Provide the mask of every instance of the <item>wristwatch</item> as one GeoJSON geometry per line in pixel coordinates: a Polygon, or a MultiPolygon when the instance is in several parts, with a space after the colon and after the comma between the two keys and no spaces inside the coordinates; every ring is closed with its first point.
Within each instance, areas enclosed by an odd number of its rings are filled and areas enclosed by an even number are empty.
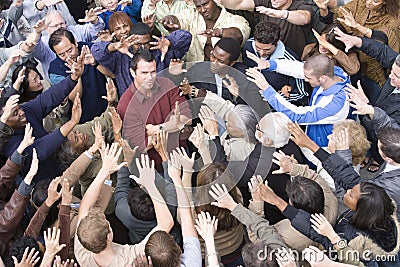
{"type": "Polygon", "coordinates": [[[340,238],[337,242],[332,245],[339,247],[337,248],[342,249],[346,247],[347,247],[347,240],[340,238]]]}

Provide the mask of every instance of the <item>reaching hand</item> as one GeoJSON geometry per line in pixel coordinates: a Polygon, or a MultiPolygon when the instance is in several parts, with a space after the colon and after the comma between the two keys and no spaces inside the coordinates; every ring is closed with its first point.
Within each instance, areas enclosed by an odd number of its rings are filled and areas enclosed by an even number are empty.
{"type": "Polygon", "coordinates": [[[66,63],[66,67],[67,65],[70,69],[71,70],[66,72],[68,73],[71,73],[71,79],[75,81],[76,81],[82,76],[84,69],[84,61],[85,53],[83,50],[80,55],[79,57],[78,55],[76,62],[72,62],[66,63]]]}
{"type": "Polygon", "coordinates": [[[24,66],[19,72],[16,80],[15,81],[13,85],[13,88],[17,91],[21,90],[20,89],[20,87],[25,77],[25,73],[26,67],[24,66]]]}
{"type": "Polygon", "coordinates": [[[133,57],[133,55],[129,50],[129,48],[137,43],[137,37],[136,35],[132,35],[127,37],[123,36],[119,41],[115,43],[115,49],[116,49],[123,54],[125,54],[131,58],[133,57]]]}
{"type": "Polygon", "coordinates": [[[337,20],[343,24],[347,25],[348,27],[355,28],[359,25],[355,20],[353,15],[351,11],[347,11],[343,6],[339,7],[339,12],[343,15],[344,19],[342,18],[337,18],[337,20]]]}
{"type": "Polygon", "coordinates": [[[19,146],[17,149],[18,153],[22,154],[25,149],[34,143],[35,137],[32,136],[33,129],[34,128],[30,126],[30,123],[27,123],[25,127],[25,130],[24,137],[19,146]]]}
{"type": "Polygon", "coordinates": [[[187,78],[185,77],[182,81],[179,86],[180,91],[181,89],[180,96],[185,95],[192,95],[193,93],[193,86],[190,85],[187,78]]]}
{"type": "Polygon", "coordinates": [[[255,68],[250,68],[246,69],[246,75],[248,76],[247,79],[252,82],[253,82],[262,90],[263,90],[267,89],[270,85],[267,81],[262,73],[255,68]]]}
{"type": "Polygon", "coordinates": [[[62,196],[62,192],[57,192],[58,186],[61,182],[61,177],[56,177],[50,182],[47,192],[48,190],[48,195],[46,201],[45,201],[47,206],[50,207],[62,196]]]}
{"type": "Polygon", "coordinates": [[[222,38],[223,33],[223,29],[222,28],[218,28],[216,29],[208,29],[201,31],[196,34],[201,35],[202,35],[208,38],[215,37],[217,37],[222,38]]]}
{"type": "Polygon", "coordinates": [[[292,170],[293,166],[293,164],[290,158],[290,157],[280,150],[278,154],[278,152],[274,152],[273,155],[275,159],[272,159],[272,162],[276,164],[281,168],[278,170],[273,171],[272,174],[279,174],[288,173],[292,170]]]}
{"type": "Polygon", "coordinates": [[[150,42],[150,45],[153,47],[150,47],[150,50],[160,50],[161,54],[161,62],[163,62],[166,54],[167,54],[168,51],[170,46],[171,46],[171,43],[165,36],[163,32],[161,37],[153,36],[154,39],[156,39],[156,42],[150,42]]]}
{"type": "Polygon", "coordinates": [[[32,160],[30,169],[24,179],[24,182],[28,185],[30,185],[32,181],[32,180],[37,173],[39,165],[39,161],[37,155],[36,149],[34,147],[33,149],[32,156],[32,160]]]}
{"type": "Polygon", "coordinates": [[[163,161],[169,160],[168,159],[167,144],[168,136],[168,132],[164,131],[165,130],[161,130],[157,132],[156,137],[157,138],[153,138],[152,141],[153,147],[161,157],[163,161]]]}
{"type": "Polygon", "coordinates": [[[102,129],[101,125],[99,121],[97,121],[94,123],[94,127],[92,127],[92,131],[94,135],[95,139],[95,140],[92,146],[91,147],[91,153],[93,153],[93,154],[100,150],[103,142],[104,142],[104,137],[102,134],[102,129]]]}
{"type": "Polygon", "coordinates": [[[256,9],[256,11],[262,14],[264,14],[270,17],[274,18],[285,19],[288,14],[288,10],[281,10],[270,8],[269,8],[262,6],[257,6],[256,9]]]}
{"type": "Polygon", "coordinates": [[[309,246],[309,247],[304,250],[303,249],[302,255],[304,255],[305,260],[307,260],[310,264],[313,267],[321,267],[330,266],[332,262],[321,250],[316,247],[312,246],[309,246]]]}
{"type": "Polygon", "coordinates": [[[170,120],[175,127],[175,130],[179,131],[183,129],[185,125],[186,122],[183,122],[181,119],[180,108],[179,103],[177,100],[175,103],[175,108],[173,112],[173,114],[170,119],[170,120]]]}
{"type": "Polygon", "coordinates": [[[290,92],[292,91],[292,87],[289,85],[284,85],[281,89],[277,91],[277,92],[283,96],[288,99],[290,98],[290,92]]]}
{"type": "Polygon", "coordinates": [[[40,34],[48,27],[49,23],[46,23],[46,19],[44,18],[40,20],[36,22],[36,23],[33,27],[35,32],[37,33],[35,34],[40,34]]]}
{"type": "Polygon", "coordinates": [[[114,137],[116,140],[115,141],[120,142],[120,140],[117,140],[121,138],[121,132],[122,126],[123,124],[121,119],[119,115],[114,107],[111,107],[110,109],[112,122],[114,137]]]}
{"type": "Polygon", "coordinates": [[[58,229],[55,227],[52,228],[48,228],[47,233],[45,230],[44,233],[44,237],[46,249],[46,252],[50,254],[51,255],[55,255],[60,251],[67,245],[63,244],[59,245],[60,233],[60,229],[58,229]]]}
{"type": "Polygon", "coordinates": [[[98,7],[94,8],[89,9],[91,10],[86,10],[85,13],[85,17],[82,19],[77,20],[81,23],[85,23],[89,22],[93,24],[96,24],[98,21],[98,15],[99,15],[107,10],[101,7],[98,7]]]}
{"type": "Polygon", "coordinates": [[[211,219],[211,217],[209,212],[203,212],[199,213],[194,226],[201,237],[206,241],[214,241],[214,237],[217,230],[218,224],[218,220],[214,215],[211,219]]]}
{"type": "Polygon", "coordinates": [[[93,65],[97,62],[96,61],[94,57],[91,52],[91,51],[87,45],[85,45],[82,47],[82,51],[84,51],[84,64],[87,65],[93,65]]]}
{"type": "Polygon", "coordinates": [[[11,53],[9,57],[6,62],[8,62],[10,65],[15,63],[20,60],[20,58],[24,56],[26,54],[23,50],[19,49],[14,49],[11,53]]]}
{"type": "Polygon", "coordinates": [[[136,146],[132,149],[128,142],[124,139],[122,139],[122,144],[124,159],[125,163],[126,161],[128,165],[128,168],[131,164],[137,152],[138,148],[138,146],[136,146]]]}
{"type": "Polygon", "coordinates": [[[182,148],[177,148],[176,150],[179,160],[184,172],[193,172],[193,167],[195,159],[195,152],[192,153],[192,157],[190,158],[187,154],[185,149],[181,147],[182,148]]]}
{"type": "Polygon", "coordinates": [[[154,20],[155,14],[150,14],[148,15],[147,15],[143,17],[142,18],[142,22],[147,25],[150,29],[153,29],[154,27],[154,20]]]}
{"type": "Polygon", "coordinates": [[[105,42],[110,42],[112,41],[115,34],[115,32],[111,34],[109,30],[102,30],[98,32],[98,36],[100,40],[100,41],[105,42]]]}
{"type": "Polygon", "coordinates": [[[67,260],[62,262],[61,257],[57,255],[56,255],[53,263],[53,267],[76,267],[78,266],[77,263],[74,262],[74,259],[67,259],[67,260]]]}
{"type": "Polygon", "coordinates": [[[175,16],[169,15],[158,21],[158,22],[163,25],[166,30],[170,32],[180,29],[181,26],[180,25],[179,21],[175,16]]]}
{"type": "Polygon", "coordinates": [[[284,247],[280,248],[278,248],[278,252],[275,253],[278,265],[280,266],[278,267],[294,267],[298,266],[296,264],[294,255],[291,249],[289,249],[289,251],[284,247]]]}
{"type": "Polygon", "coordinates": [[[292,136],[291,135],[291,140],[301,147],[310,148],[314,145],[316,145],[313,140],[310,139],[301,128],[297,123],[289,122],[288,124],[288,128],[292,136]]]}
{"type": "Polygon", "coordinates": [[[266,180],[265,183],[260,185],[259,188],[261,196],[263,200],[264,201],[268,203],[273,205],[277,197],[277,196],[273,190],[268,186],[268,182],[266,180]]]}
{"type": "Polygon", "coordinates": [[[337,235],[332,226],[323,214],[311,214],[311,218],[310,220],[312,224],[312,228],[319,234],[329,238],[330,239],[333,237],[337,236],[337,235]]]}
{"type": "Polygon", "coordinates": [[[61,205],[65,205],[68,206],[70,205],[72,201],[73,187],[70,188],[70,187],[69,183],[67,179],[64,179],[62,182],[61,199],[61,205]]]}
{"type": "Polygon", "coordinates": [[[358,82],[357,80],[357,88],[351,85],[352,84],[347,84],[347,87],[345,88],[347,92],[347,94],[350,98],[351,101],[353,99],[351,98],[357,97],[357,98],[365,103],[369,103],[369,100],[367,96],[365,95],[364,90],[361,85],[360,79],[358,82]]]}
{"type": "Polygon", "coordinates": [[[76,124],[78,124],[80,120],[82,113],[81,100],[78,92],[75,97],[72,109],[71,121],[72,121],[76,124]]]}
{"type": "Polygon", "coordinates": [[[248,183],[248,186],[252,196],[253,201],[262,201],[262,198],[260,193],[259,188],[263,183],[263,180],[261,176],[259,175],[255,175],[257,176],[253,176],[248,183]]]}
{"type": "Polygon", "coordinates": [[[249,51],[246,51],[246,54],[248,58],[256,62],[257,63],[257,67],[256,65],[255,69],[260,70],[266,69],[270,67],[269,61],[258,57],[254,54],[249,51]]]}
{"type": "Polygon", "coordinates": [[[228,89],[231,94],[236,97],[239,96],[239,86],[237,84],[236,80],[232,77],[227,74],[226,73],[225,77],[228,81],[224,80],[223,81],[224,86],[228,89]],[[229,81],[229,83],[227,82],[229,81]]]}
{"type": "Polygon", "coordinates": [[[122,12],[127,5],[131,5],[132,4],[132,0],[122,0],[118,2],[118,5],[121,5],[121,10],[122,12]]]}
{"type": "Polygon", "coordinates": [[[64,1],[65,0],[42,0],[45,5],[45,6],[49,7],[55,5],[64,1]]]}
{"type": "Polygon", "coordinates": [[[173,152],[169,154],[168,169],[168,174],[171,178],[173,180],[179,179],[180,181],[181,175],[181,164],[180,162],[178,153],[175,151],[173,151],[173,152]]]}
{"type": "Polygon", "coordinates": [[[101,169],[109,173],[110,174],[117,171],[123,167],[123,166],[127,166],[127,163],[125,162],[118,164],[118,160],[120,155],[122,152],[122,148],[121,146],[120,148],[118,143],[114,143],[110,146],[108,145],[100,150],[100,152],[103,164],[101,169]]]}
{"type": "Polygon", "coordinates": [[[218,136],[218,122],[215,113],[207,106],[202,106],[200,109],[199,117],[202,123],[204,128],[208,133],[209,135],[213,135],[218,136]]]}
{"type": "Polygon", "coordinates": [[[316,30],[312,29],[314,35],[320,45],[327,49],[333,54],[335,55],[336,54],[338,50],[334,45],[330,43],[317,32],[316,30]]]}
{"type": "Polygon", "coordinates": [[[216,184],[211,186],[211,190],[209,190],[209,194],[217,201],[210,204],[220,208],[224,208],[229,210],[231,211],[235,208],[237,204],[229,193],[225,185],[226,184],[222,184],[222,188],[219,184],[216,184]]]}
{"type": "Polygon", "coordinates": [[[345,50],[346,54],[352,47],[355,47],[360,48],[362,45],[362,40],[360,37],[354,36],[349,35],[344,33],[337,27],[335,27],[334,30],[334,32],[336,36],[335,38],[345,44],[345,50]]]}
{"type": "Polygon", "coordinates": [[[184,61],[180,59],[171,59],[170,62],[169,69],[169,73],[172,75],[177,76],[188,71],[185,69],[183,69],[184,61]]]}
{"type": "Polygon", "coordinates": [[[349,135],[348,128],[344,128],[339,131],[339,133],[336,133],[334,136],[335,140],[336,150],[345,150],[349,149],[350,145],[349,144],[349,135]]]}
{"type": "Polygon", "coordinates": [[[132,265],[128,267],[153,267],[152,261],[150,256],[146,257],[140,254],[137,254],[133,259],[132,265]]]}
{"type": "Polygon", "coordinates": [[[10,116],[11,116],[15,109],[17,109],[19,104],[18,105],[20,95],[16,94],[9,97],[4,108],[3,113],[1,116],[1,122],[6,123],[10,116]]]}
{"type": "Polygon", "coordinates": [[[206,146],[206,142],[204,130],[203,126],[199,123],[200,124],[197,124],[189,138],[189,141],[198,149],[200,149],[200,147],[206,146]]]}
{"type": "Polygon", "coordinates": [[[24,253],[20,263],[18,260],[15,256],[12,256],[12,257],[14,264],[15,267],[32,267],[36,265],[39,261],[40,259],[39,255],[39,251],[38,250],[35,254],[35,248],[31,248],[30,252],[29,249],[29,247],[27,247],[24,252],[24,253]]]}
{"type": "Polygon", "coordinates": [[[107,94],[106,96],[102,96],[103,99],[107,100],[109,104],[112,103],[114,103],[116,101],[117,95],[116,87],[112,79],[111,78],[107,78],[106,87],[107,94]]]}
{"type": "Polygon", "coordinates": [[[130,175],[130,178],[135,179],[136,183],[148,190],[154,188],[155,186],[155,177],[154,160],[149,161],[151,160],[150,159],[148,155],[141,154],[141,159],[140,161],[137,157],[136,159],[136,163],[139,173],[139,178],[134,175],[130,175]]]}

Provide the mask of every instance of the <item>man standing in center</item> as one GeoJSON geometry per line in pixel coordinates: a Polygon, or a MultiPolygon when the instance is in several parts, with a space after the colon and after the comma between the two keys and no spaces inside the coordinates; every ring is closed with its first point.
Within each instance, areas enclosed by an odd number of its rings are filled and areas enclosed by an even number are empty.
{"type": "MultiPolygon", "coordinates": [[[[178,132],[183,129],[184,124],[190,121],[191,116],[191,112],[185,98],[179,95],[180,91],[169,79],[161,77],[156,77],[156,60],[148,49],[141,49],[132,57],[130,72],[134,80],[130,86],[121,97],[117,107],[117,111],[123,121],[123,132],[124,138],[134,145],[139,147],[139,151],[147,150],[150,158],[155,160],[157,171],[162,171],[161,158],[153,147],[152,139],[160,130],[164,130],[168,132],[178,132]],[[175,115],[170,116],[173,110],[175,115]]],[[[177,143],[173,147],[177,147],[177,143]]]]}

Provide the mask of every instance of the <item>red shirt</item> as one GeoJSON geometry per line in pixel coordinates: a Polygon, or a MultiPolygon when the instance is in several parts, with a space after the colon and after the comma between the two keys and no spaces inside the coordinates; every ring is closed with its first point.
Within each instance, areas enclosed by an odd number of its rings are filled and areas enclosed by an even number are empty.
{"type": "MultiPolygon", "coordinates": [[[[133,82],[122,96],[118,104],[117,111],[123,121],[123,136],[133,146],[139,146],[139,151],[143,152],[147,145],[146,123],[156,125],[161,124],[169,120],[169,116],[173,114],[172,112],[175,108],[175,102],[178,100],[181,114],[191,118],[191,112],[188,104],[185,98],[179,95],[179,88],[175,86],[171,80],[163,77],[157,77],[153,87],[151,97],[145,97],[135,86],[133,82]]],[[[168,145],[173,149],[179,145],[179,134],[170,134],[169,135],[168,145]]],[[[150,158],[155,160],[156,165],[161,164],[161,159],[156,150],[152,149],[148,151],[150,158]]]]}

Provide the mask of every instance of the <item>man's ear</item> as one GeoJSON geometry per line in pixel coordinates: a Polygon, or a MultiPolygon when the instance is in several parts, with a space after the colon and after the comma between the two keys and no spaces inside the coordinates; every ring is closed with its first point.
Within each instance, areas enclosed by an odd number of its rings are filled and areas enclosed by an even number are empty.
{"type": "Polygon", "coordinates": [[[136,75],[134,70],[131,68],[129,68],[130,74],[131,74],[134,79],[136,75]]]}

